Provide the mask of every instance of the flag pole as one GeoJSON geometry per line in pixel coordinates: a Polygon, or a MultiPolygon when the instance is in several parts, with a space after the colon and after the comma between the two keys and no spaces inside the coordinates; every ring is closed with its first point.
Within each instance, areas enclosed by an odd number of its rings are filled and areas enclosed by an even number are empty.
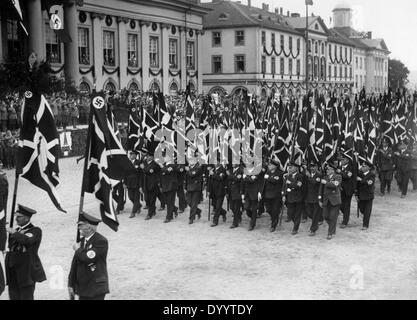
{"type": "MultiPolygon", "coordinates": [[[[90,149],[91,136],[92,132],[93,105],[90,105],[90,110],[89,117],[87,134],[86,147],[84,158],[83,178],[82,179],[81,191],[79,207],[79,211],[78,222],[80,219],[80,217],[83,210],[85,189],[84,187],[85,179],[85,175],[87,168],[90,149]]],[[[77,243],[80,242],[80,233],[78,228],[77,226],[76,241],[77,243]]]]}

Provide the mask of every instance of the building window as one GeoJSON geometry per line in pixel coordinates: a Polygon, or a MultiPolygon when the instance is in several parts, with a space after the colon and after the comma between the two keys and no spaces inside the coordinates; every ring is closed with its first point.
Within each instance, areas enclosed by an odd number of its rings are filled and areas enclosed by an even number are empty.
{"type": "Polygon", "coordinates": [[[285,73],[285,68],[284,70],[285,66],[284,63],[284,58],[280,58],[280,71],[281,75],[284,75],[285,73]]]}
{"type": "Polygon", "coordinates": [[[316,54],[318,54],[318,45],[317,40],[314,45],[314,49],[315,47],[314,52],[316,54]]]}
{"type": "Polygon", "coordinates": [[[7,41],[8,55],[16,57],[16,56],[20,56],[23,54],[23,50],[21,46],[22,45],[19,39],[18,26],[18,22],[15,20],[6,20],[7,28],[7,41]]]}
{"type": "Polygon", "coordinates": [[[266,72],[266,57],[264,56],[262,56],[261,61],[261,73],[265,74],[266,72]]]}
{"type": "Polygon", "coordinates": [[[138,36],[135,34],[128,34],[128,66],[131,67],[135,68],[138,67],[138,36]]]}
{"type": "Polygon", "coordinates": [[[128,90],[132,92],[135,92],[139,90],[139,88],[136,82],[131,82],[131,84],[129,86],[128,90]]]}
{"type": "Polygon", "coordinates": [[[149,52],[150,67],[154,68],[158,68],[159,66],[159,38],[154,36],[153,36],[148,39],[150,39],[149,52]]]}
{"type": "Polygon", "coordinates": [[[334,78],[337,78],[337,66],[334,66],[334,78]]]}
{"type": "Polygon", "coordinates": [[[191,41],[188,41],[187,44],[187,58],[186,56],[187,62],[187,68],[191,70],[194,70],[195,68],[195,43],[191,41]]]}
{"type": "Polygon", "coordinates": [[[78,28],[78,55],[79,63],[84,65],[88,65],[90,64],[89,51],[89,30],[86,28],[78,28]]]}
{"type": "Polygon", "coordinates": [[[116,92],[116,88],[114,84],[113,83],[109,81],[104,87],[104,91],[109,93],[113,93],[116,92]]]}
{"type": "Polygon", "coordinates": [[[342,45],[339,49],[340,58],[342,58],[343,50],[342,45]]]}
{"type": "Polygon", "coordinates": [[[345,78],[349,77],[348,76],[347,68],[345,65],[345,78]]]}
{"type": "Polygon", "coordinates": [[[352,67],[349,68],[350,79],[354,78],[353,77],[352,71],[352,67]]]}
{"type": "Polygon", "coordinates": [[[289,74],[292,75],[293,73],[293,61],[290,57],[289,62],[289,74]]]}
{"type": "Polygon", "coordinates": [[[271,59],[271,73],[274,74],[276,73],[276,59],[277,58],[273,57],[271,59]]]}
{"type": "Polygon", "coordinates": [[[293,48],[293,39],[290,35],[289,40],[289,48],[291,52],[293,48]]]}
{"type": "Polygon", "coordinates": [[[243,55],[236,55],[235,58],[235,73],[241,73],[245,72],[245,56],[243,55]]]}
{"type": "Polygon", "coordinates": [[[309,40],[308,45],[308,52],[311,53],[312,51],[312,44],[311,40],[309,40]]]}
{"type": "Polygon", "coordinates": [[[212,35],[212,46],[215,47],[221,47],[221,32],[213,32],[212,35]]]}
{"type": "Polygon", "coordinates": [[[215,74],[222,73],[222,57],[220,56],[213,56],[212,59],[212,72],[215,74]]]}
{"type": "Polygon", "coordinates": [[[235,45],[238,46],[244,46],[245,44],[245,40],[244,31],[242,30],[238,31],[235,31],[235,45]]]}
{"type": "Polygon", "coordinates": [[[326,44],[322,43],[321,48],[321,54],[324,55],[325,53],[325,45],[326,44]]]}
{"type": "Polygon", "coordinates": [[[61,56],[60,43],[57,36],[54,31],[50,28],[49,23],[47,23],[46,25],[45,23],[46,31],[46,56],[48,61],[52,63],[60,63],[61,61],[61,56]]]}
{"type": "Polygon", "coordinates": [[[264,31],[262,31],[261,36],[261,42],[262,46],[265,46],[266,44],[266,32],[264,31]]]}
{"type": "Polygon", "coordinates": [[[355,78],[355,86],[357,90],[358,87],[358,75],[356,75],[355,78]]]}
{"type": "Polygon", "coordinates": [[[178,48],[178,43],[177,39],[169,39],[169,67],[173,69],[177,69],[178,67],[178,54],[177,56],[178,48]]]}
{"type": "Polygon", "coordinates": [[[109,66],[115,66],[115,59],[114,38],[114,32],[110,31],[103,31],[103,53],[104,65],[109,66]]]}
{"type": "Polygon", "coordinates": [[[329,66],[328,70],[329,80],[331,78],[332,74],[332,68],[333,67],[329,66]]]}
{"type": "Polygon", "coordinates": [[[343,78],[343,68],[341,64],[340,66],[340,71],[339,69],[340,73],[339,71],[339,77],[342,78],[343,78]]]}
{"type": "Polygon", "coordinates": [[[285,43],[284,36],[285,35],[281,35],[280,38],[280,44],[281,48],[284,48],[285,43]]]}
{"type": "Polygon", "coordinates": [[[348,51],[346,46],[345,48],[345,59],[347,59],[348,55],[348,51]]]}
{"type": "Polygon", "coordinates": [[[81,82],[79,86],[79,90],[81,94],[85,95],[90,93],[90,87],[88,83],[84,81],[82,82],[81,82]]]}
{"type": "Polygon", "coordinates": [[[353,51],[351,47],[350,50],[350,59],[348,60],[351,60],[352,59],[353,51]]]}
{"type": "Polygon", "coordinates": [[[275,33],[272,33],[271,36],[271,43],[272,47],[275,47],[275,33]]]}
{"type": "Polygon", "coordinates": [[[360,59],[360,69],[362,69],[363,64],[362,57],[360,59]]]}
{"type": "Polygon", "coordinates": [[[319,74],[318,73],[319,66],[318,59],[316,56],[314,59],[314,77],[318,77],[319,74]]]}
{"type": "Polygon", "coordinates": [[[297,51],[300,52],[300,49],[301,43],[300,39],[297,39],[297,51]]]}
{"type": "Polygon", "coordinates": [[[301,74],[301,62],[298,58],[296,65],[296,72],[298,76],[301,74]]]}
{"type": "Polygon", "coordinates": [[[332,47],[330,43],[329,45],[329,57],[331,57],[332,53],[332,47]]]}
{"type": "Polygon", "coordinates": [[[357,70],[358,68],[358,57],[356,57],[355,60],[355,66],[357,70]]]}

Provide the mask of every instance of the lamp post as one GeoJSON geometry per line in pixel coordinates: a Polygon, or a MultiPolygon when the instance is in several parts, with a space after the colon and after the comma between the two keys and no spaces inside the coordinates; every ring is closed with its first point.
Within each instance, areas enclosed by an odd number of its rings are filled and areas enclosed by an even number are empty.
{"type": "Polygon", "coordinates": [[[306,56],[305,60],[305,64],[306,72],[305,71],[306,77],[305,81],[306,85],[306,94],[308,94],[309,88],[309,70],[308,65],[309,53],[310,45],[309,47],[308,25],[308,7],[309,5],[313,5],[313,1],[311,0],[305,0],[306,10],[306,31],[305,29],[306,35],[305,34],[306,42],[306,51],[305,56],[306,56]]]}

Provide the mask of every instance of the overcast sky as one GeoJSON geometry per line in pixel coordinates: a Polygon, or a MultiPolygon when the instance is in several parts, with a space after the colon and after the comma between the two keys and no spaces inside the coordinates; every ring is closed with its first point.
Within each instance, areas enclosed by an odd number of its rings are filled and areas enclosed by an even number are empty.
{"type": "MultiPolygon", "coordinates": [[[[314,5],[309,7],[309,15],[312,11],[315,15],[320,15],[328,26],[331,26],[329,20],[332,15],[332,11],[337,3],[347,3],[354,9],[354,28],[360,31],[373,31],[373,38],[383,38],[391,52],[391,58],[399,59],[412,71],[417,71],[417,0],[398,0],[394,1],[382,0],[313,0],[314,5]]],[[[283,7],[285,15],[287,11],[300,13],[305,16],[305,0],[252,0],[252,4],[260,8],[263,2],[269,4],[271,12],[276,7],[283,7]]],[[[247,4],[247,0],[241,0],[242,4],[247,4]]],[[[210,0],[202,0],[202,2],[210,2],[210,0]]]]}

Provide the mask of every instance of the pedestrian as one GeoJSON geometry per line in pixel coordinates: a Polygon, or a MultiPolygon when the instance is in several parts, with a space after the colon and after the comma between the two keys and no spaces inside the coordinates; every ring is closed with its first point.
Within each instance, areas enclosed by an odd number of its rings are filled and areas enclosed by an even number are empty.
{"type": "Polygon", "coordinates": [[[139,191],[140,185],[140,174],[141,176],[140,162],[137,158],[137,152],[131,151],[129,155],[130,160],[135,168],[135,172],[131,174],[125,179],[125,183],[128,193],[128,197],[130,201],[131,201],[133,205],[130,217],[128,218],[134,218],[136,214],[140,213],[141,206],[140,201],[140,195],[139,191]]]}
{"type": "Polygon", "coordinates": [[[151,218],[156,215],[156,199],[160,192],[159,186],[160,182],[160,169],[159,165],[155,161],[153,155],[149,154],[146,158],[143,168],[144,180],[144,191],[146,195],[148,209],[148,213],[145,220],[153,219],[151,218]]]}
{"type": "Polygon", "coordinates": [[[185,165],[183,164],[177,164],[178,172],[177,171],[178,181],[178,188],[176,193],[178,198],[178,205],[179,209],[178,212],[182,214],[185,210],[187,206],[187,202],[186,202],[184,186],[185,182],[185,165]]]}
{"type": "Polygon", "coordinates": [[[315,236],[317,231],[319,228],[319,222],[322,215],[322,210],[319,205],[319,194],[322,176],[323,176],[319,169],[318,163],[314,161],[311,161],[305,173],[306,177],[306,188],[305,207],[308,217],[313,220],[310,229],[310,236],[315,236]]]}
{"type": "Polygon", "coordinates": [[[343,229],[347,227],[349,222],[351,209],[351,202],[354,192],[356,188],[356,182],[357,170],[356,163],[351,159],[346,156],[342,156],[340,167],[340,173],[342,177],[341,192],[341,204],[340,209],[343,215],[343,220],[341,224],[340,223],[340,228],[343,229]]]}
{"type": "Polygon", "coordinates": [[[8,117],[8,112],[6,104],[4,101],[0,101],[0,127],[2,132],[3,132],[7,131],[8,117]]]}
{"type": "Polygon", "coordinates": [[[372,208],[374,196],[375,184],[375,174],[372,170],[374,165],[368,162],[364,162],[361,166],[358,175],[357,179],[358,183],[357,188],[357,196],[359,209],[363,216],[363,225],[362,230],[368,230],[369,226],[370,217],[372,212],[372,208]]]}
{"type": "Polygon", "coordinates": [[[409,149],[408,150],[408,145],[407,140],[402,140],[399,145],[398,149],[399,150],[393,153],[396,157],[396,161],[397,181],[399,183],[399,187],[401,194],[401,198],[405,198],[407,194],[408,189],[408,185],[411,173],[411,153],[409,149]]]}
{"type": "Polygon", "coordinates": [[[238,227],[242,220],[242,205],[243,183],[243,166],[238,164],[234,164],[232,169],[228,175],[228,192],[230,201],[230,205],[233,215],[233,222],[230,228],[233,229],[238,227]]]}
{"type": "Polygon", "coordinates": [[[186,174],[186,196],[187,202],[190,208],[189,224],[193,224],[196,217],[201,218],[201,209],[197,208],[200,201],[203,182],[203,168],[198,162],[195,157],[190,157],[188,160],[188,164],[185,168],[186,174]]]}
{"type": "Polygon", "coordinates": [[[226,194],[227,180],[226,167],[219,162],[213,169],[209,171],[210,180],[210,184],[209,193],[212,200],[214,211],[213,221],[210,227],[214,227],[218,225],[220,214],[223,218],[223,221],[226,222],[226,211],[223,207],[224,197],[225,199],[226,194]]]}
{"type": "Polygon", "coordinates": [[[253,231],[256,226],[256,222],[258,215],[259,202],[262,198],[261,194],[262,190],[263,177],[262,168],[260,168],[258,173],[258,168],[255,166],[251,168],[247,168],[247,172],[243,176],[243,199],[245,199],[245,208],[248,216],[251,218],[250,223],[248,230],[253,231]]]}
{"type": "Polygon", "coordinates": [[[384,139],[381,147],[378,151],[378,157],[377,161],[379,170],[380,190],[380,195],[383,196],[385,195],[385,190],[389,194],[391,190],[391,183],[393,178],[394,162],[393,153],[392,149],[389,145],[389,139],[384,139]]]}
{"type": "Polygon", "coordinates": [[[81,242],[73,245],[74,253],[68,278],[68,290],[70,299],[74,299],[77,294],[80,300],[104,300],[109,291],[109,285],[107,267],[108,242],[106,238],[97,232],[97,226],[102,221],[84,212],[81,213],[78,225],[81,238],[81,242]]]}
{"type": "Polygon", "coordinates": [[[76,101],[72,101],[70,104],[70,112],[71,122],[72,124],[74,129],[77,128],[78,121],[79,115],[79,111],[78,107],[75,102],[76,101]]]}
{"type": "Polygon", "coordinates": [[[323,209],[323,216],[329,226],[327,239],[330,240],[335,236],[336,232],[336,228],[340,205],[341,205],[341,192],[340,190],[342,182],[342,178],[340,174],[336,174],[337,166],[333,163],[329,163],[326,167],[326,174],[321,181],[321,189],[319,193],[319,204],[323,209]]]}
{"type": "Polygon", "coordinates": [[[9,107],[8,112],[8,129],[12,131],[16,130],[18,128],[17,115],[13,102],[12,102],[9,107]]]}
{"type": "Polygon", "coordinates": [[[302,216],[303,204],[303,188],[304,176],[299,171],[299,165],[293,162],[291,162],[288,167],[288,172],[286,176],[286,185],[283,187],[287,190],[284,193],[284,203],[286,203],[287,208],[288,220],[293,221],[293,228],[291,234],[295,236],[298,232],[301,221],[302,216]]]}
{"type": "Polygon", "coordinates": [[[175,196],[178,189],[178,169],[174,162],[174,159],[169,155],[165,153],[164,159],[164,163],[161,169],[161,190],[164,196],[166,202],[167,210],[167,214],[164,223],[168,223],[172,221],[174,217],[178,217],[178,209],[175,205],[175,196]]]}
{"type": "Polygon", "coordinates": [[[46,280],[46,276],[40,259],[38,253],[42,238],[42,230],[31,223],[31,218],[37,211],[22,205],[18,204],[18,209],[15,213],[15,217],[18,227],[15,229],[7,227],[6,230],[10,234],[9,251],[6,255],[5,268],[10,300],[33,300],[34,296],[35,286],[37,282],[42,282],[46,280]]]}
{"type": "Polygon", "coordinates": [[[268,165],[267,170],[264,176],[263,189],[261,193],[264,200],[265,206],[267,211],[271,218],[271,224],[270,231],[273,232],[276,230],[278,223],[279,215],[281,210],[282,204],[282,199],[283,173],[279,168],[279,163],[273,160],[270,160],[268,165]]]}

